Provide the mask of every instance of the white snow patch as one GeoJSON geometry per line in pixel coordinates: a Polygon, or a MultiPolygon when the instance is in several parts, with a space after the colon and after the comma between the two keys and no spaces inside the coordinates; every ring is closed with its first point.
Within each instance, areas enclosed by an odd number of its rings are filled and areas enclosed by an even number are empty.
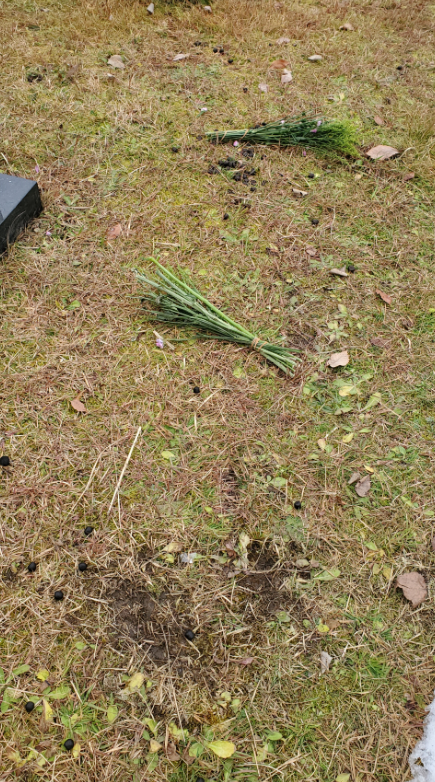
{"type": "Polygon", "coordinates": [[[409,758],[409,763],[413,776],[411,782],[435,782],[435,698],[428,708],[428,714],[424,722],[424,731],[423,736],[414,749],[409,758]]]}

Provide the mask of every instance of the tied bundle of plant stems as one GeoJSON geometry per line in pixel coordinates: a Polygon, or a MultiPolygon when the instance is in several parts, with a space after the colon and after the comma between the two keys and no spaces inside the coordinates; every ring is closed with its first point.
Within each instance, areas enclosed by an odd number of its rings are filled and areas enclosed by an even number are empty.
{"type": "Polygon", "coordinates": [[[302,114],[297,116],[264,124],[251,129],[239,130],[215,131],[207,133],[208,138],[215,143],[221,143],[238,141],[253,144],[288,146],[302,146],[308,148],[313,148],[322,152],[337,152],[347,155],[354,155],[356,151],[354,129],[346,122],[323,120],[315,116],[308,116],[302,114]]]}
{"type": "Polygon", "coordinates": [[[297,361],[293,352],[284,346],[272,344],[261,339],[230,318],[211,303],[195,288],[184,279],[180,279],[169,269],[161,265],[155,258],[151,258],[157,268],[157,279],[150,279],[141,272],[135,271],[139,283],[151,286],[154,290],[145,292],[142,297],[142,302],[151,306],[147,311],[151,319],[181,327],[188,327],[200,329],[206,338],[223,340],[248,346],[258,351],[262,356],[288,374],[292,372],[297,361]]]}

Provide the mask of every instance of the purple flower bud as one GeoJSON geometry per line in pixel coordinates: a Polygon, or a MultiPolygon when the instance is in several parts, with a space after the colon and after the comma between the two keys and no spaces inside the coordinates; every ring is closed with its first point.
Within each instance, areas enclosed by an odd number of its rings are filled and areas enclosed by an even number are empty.
{"type": "Polygon", "coordinates": [[[35,167],[35,171],[38,175],[40,173],[40,169],[38,164],[37,163],[35,167]]]}
{"type": "Polygon", "coordinates": [[[159,338],[156,339],[156,347],[163,349],[164,345],[163,339],[159,337],[159,338]]]}
{"type": "Polygon", "coordinates": [[[234,141],[233,144],[234,147],[238,147],[239,146],[239,142],[238,141],[234,141]]]}

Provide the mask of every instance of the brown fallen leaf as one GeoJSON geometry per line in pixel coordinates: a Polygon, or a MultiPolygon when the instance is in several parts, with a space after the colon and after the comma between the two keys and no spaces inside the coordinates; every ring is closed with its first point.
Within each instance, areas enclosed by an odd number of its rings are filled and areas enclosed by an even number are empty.
{"type": "Polygon", "coordinates": [[[254,660],[256,658],[252,657],[246,657],[244,658],[238,659],[237,662],[240,665],[247,666],[251,664],[254,660]]]}
{"type": "Polygon", "coordinates": [[[188,766],[192,765],[195,761],[195,757],[189,755],[189,747],[186,747],[183,752],[182,758],[183,760],[186,764],[188,766]]]}
{"type": "Polygon", "coordinates": [[[290,43],[290,39],[286,37],[281,37],[277,39],[276,42],[277,45],[281,45],[285,44],[290,43]]]}
{"type": "Polygon", "coordinates": [[[106,238],[109,242],[110,241],[116,238],[121,234],[122,231],[122,227],[119,223],[107,229],[106,238]]]}
{"type": "Polygon", "coordinates": [[[176,749],[175,745],[171,742],[167,744],[166,755],[166,756],[171,762],[175,762],[179,760],[180,756],[176,749]]]}
{"type": "Polygon", "coordinates": [[[293,194],[299,197],[303,197],[309,194],[307,193],[309,192],[293,187],[292,190],[293,194]]]}
{"type": "Polygon", "coordinates": [[[428,594],[427,587],[424,577],[419,572],[409,572],[397,577],[396,582],[396,586],[402,590],[405,598],[410,602],[413,608],[415,608],[426,600],[428,594]]]}
{"type": "Polygon", "coordinates": [[[345,350],[340,352],[332,354],[327,362],[327,366],[334,368],[338,367],[345,366],[349,363],[349,355],[347,350],[345,350]]]}
{"type": "Polygon", "coordinates": [[[383,119],[379,115],[375,115],[373,119],[376,125],[377,124],[379,126],[383,126],[385,123],[383,119]]]}
{"type": "Polygon", "coordinates": [[[361,478],[361,476],[359,472],[353,472],[348,482],[348,485],[351,485],[357,481],[361,478]]]}
{"type": "Polygon", "coordinates": [[[120,55],[112,55],[108,60],[107,62],[111,67],[119,69],[125,69],[125,65],[120,55]]]}
{"type": "Polygon", "coordinates": [[[269,88],[268,89],[268,85],[265,83],[260,83],[258,86],[259,90],[262,92],[267,93],[269,88]]]}
{"type": "Polygon", "coordinates": [[[387,340],[377,337],[373,337],[370,341],[372,345],[380,349],[384,349],[388,347],[389,343],[387,340]]]}
{"type": "Polygon", "coordinates": [[[409,172],[404,175],[403,180],[405,182],[409,181],[415,178],[415,173],[413,172],[409,172]]]}
{"type": "Polygon", "coordinates": [[[278,59],[277,59],[271,63],[270,67],[275,69],[276,70],[283,70],[287,68],[288,64],[288,62],[281,58],[280,58],[278,59]]]}
{"type": "Polygon", "coordinates": [[[346,271],[345,267],[340,268],[342,269],[334,268],[330,269],[329,272],[331,274],[342,277],[347,277],[349,276],[347,272],[346,271]]]}
{"type": "Polygon", "coordinates": [[[376,289],[376,293],[384,302],[385,303],[390,305],[392,303],[392,299],[390,296],[379,289],[376,289]]]}
{"type": "Polygon", "coordinates": [[[323,650],[320,654],[320,666],[321,674],[323,674],[329,671],[330,665],[333,659],[329,654],[328,652],[324,651],[323,650]]]}
{"type": "Polygon", "coordinates": [[[79,398],[78,397],[76,398],[70,402],[71,405],[75,411],[84,413],[87,412],[85,405],[81,402],[79,398]]]}
{"type": "Polygon", "coordinates": [[[306,249],[306,253],[311,257],[315,257],[317,254],[317,249],[312,247],[307,247],[306,249]]]}
{"type": "Polygon", "coordinates": [[[342,25],[341,25],[339,29],[342,30],[349,31],[353,31],[354,29],[354,28],[351,23],[347,22],[342,25]]]}
{"type": "Polygon", "coordinates": [[[370,476],[366,475],[355,484],[355,491],[359,497],[365,497],[369,494],[371,487],[371,483],[370,476]]]}
{"type": "Polygon", "coordinates": [[[386,145],[377,145],[369,150],[366,154],[370,158],[374,160],[383,160],[391,158],[399,154],[399,150],[393,147],[386,145]]]}

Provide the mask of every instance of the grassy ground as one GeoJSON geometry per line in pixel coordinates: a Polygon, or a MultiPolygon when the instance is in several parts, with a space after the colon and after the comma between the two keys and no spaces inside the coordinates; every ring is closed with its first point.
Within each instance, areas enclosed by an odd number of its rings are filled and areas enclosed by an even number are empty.
{"type": "Polygon", "coordinates": [[[433,290],[434,60],[434,5],[387,0],[347,2],[217,0],[211,14],[196,6],[157,3],[153,17],[139,3],[0,2],[0,169],[40,181],[45,212],[1,261],[2,358],[0,428],[2,450],[13,463],[1,473],[2,628],[1,780],[204,780],[339,782],[407,780],[407,756],[421,733],[422,718],[435,683],[433,509],[435,305],[433,290]],[[187,270],[210,299],[259,333],[285,340],[302,351],[298,372],[290,379],[238,346],[195,341],[169,328],[165,333],[175,348],[157,349],[152,326],[142,316],[132,269],[154,252],[164,261],[187,270]],[[240,149],[215,147],[202,138],[204,130],[251,125],[309,108],[354,123],[362,154],[355,160],[322,159],[301,150],[259,149],[247,160],[240,149]],[[429,598],[414,611],[394,585],[397,574],[418,569],[428,581],[429,598]],[[256,170],[247,185],[212,167],[229,153],[256,170]],[[395,145],[403,154],[391,161],[369,162],[363,151],[378,142],[395,145]],[[112,513],[107,508],[139,425],[143,427],[112,513]],[[354,471],[371,475],[371,494],[360,499],[347,481],[354,471]],[[284,87],[270,64],[279,56],[289,60],[295,81],[284,87]],[[230,759],[220,760],[208,746],[211,740],[233,741],[237,749],[230,759]],[[334,370],[325,364],[332,351],[349,350],[349,366],[334,370]],[[356,266],[346,279],[330,275],[331,267],[356,266]],[[109,68],[107,58],[120,53],[126,69],[109,68]],[[121,235],[107,242],[108,228],[121,224],[121,235]],[[331,655],[329,671],[321,672],[321,652],[331,655]],[[70,404],[78,396],[88,412],[77,413],[70,404]],[[200,555],[188,566],[179,560],[185,552],[200,555]],[[72,754],[62,747],[68,737],[76,741],[72,754]],[[29,715],[23,706],[30,698],[38,705],[29,715]],[[183,636],[188,627],[197,633],[192,643],[183,636]],[[53,600],[56,588],[64,591],[64,601],[53,600]],[[235,566],[244,554],[247,571],[235,566]]]}

